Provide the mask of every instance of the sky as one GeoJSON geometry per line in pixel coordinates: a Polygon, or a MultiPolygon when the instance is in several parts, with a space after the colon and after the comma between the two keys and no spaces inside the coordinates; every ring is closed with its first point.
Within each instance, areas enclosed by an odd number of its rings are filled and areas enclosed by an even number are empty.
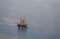
{"type": "MultiPolygon", "coordinates": [[[[23,18],[27,18],[28,20],[33,20],[37,18],[38,19],[42,18],[42,19],[46,20],[46,19],[52,20],[53,21],[55,18],[57,20],[60,19],[59,17],[60,17],[59,15],[60,15],[60,0],[0,0],[0,24],[10,24],[10,25],[13,24],[14,25],[16,24],[16,21],[17,19],[22,16],[23,18]],[[46,19],[43,18],[46,18],[46,19]],[[53,19],[53,20],[52,19],[53,19]]],[[[35,21],[36,21],[36,20],[35,21]]],[[[60,22],[60,21],[59,22],[60,22]]]]}

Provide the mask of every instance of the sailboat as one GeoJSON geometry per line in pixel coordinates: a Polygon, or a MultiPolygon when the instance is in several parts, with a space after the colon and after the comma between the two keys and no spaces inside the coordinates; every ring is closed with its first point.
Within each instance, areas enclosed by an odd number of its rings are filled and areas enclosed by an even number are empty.
{"type": "Polygon", "coordinates": [[[27,27],[28,23],[26,19],[18,19],[17,22],[17,26],[22,27],[27,27]]]}

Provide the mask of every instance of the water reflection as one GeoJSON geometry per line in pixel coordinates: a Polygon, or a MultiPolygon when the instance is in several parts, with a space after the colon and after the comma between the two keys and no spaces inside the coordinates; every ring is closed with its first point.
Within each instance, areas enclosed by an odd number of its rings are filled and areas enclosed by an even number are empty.
{"type": "Polygon", "coordinates": [[[24,39],[26,35],[27,29],[27,27],[23,27],[17,26],[18,30],[18,34],[17,39],[24,39]]]}
{"type": "Polygon", "coordinates": [[[26,32],[27,31],[27,27],[24,27],[18,26],[17,25],[18,31],[22,31],[26,32]]]}

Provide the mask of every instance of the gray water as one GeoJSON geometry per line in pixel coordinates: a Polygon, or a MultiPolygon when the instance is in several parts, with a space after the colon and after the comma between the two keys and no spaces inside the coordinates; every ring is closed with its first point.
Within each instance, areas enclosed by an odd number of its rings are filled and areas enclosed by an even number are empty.
{"type": "Polygon", "coordinates": [[[0,0],[0,39],[60,39],[60,0],[0,0]],[[17,26],[17,22],[16,24],[17,19],[21,17],[22,15],[22,18],[26,18],[28,20],[28,24],[27,28],[23,29],[24,30],[20,29],[20,31],[17,26]]]}

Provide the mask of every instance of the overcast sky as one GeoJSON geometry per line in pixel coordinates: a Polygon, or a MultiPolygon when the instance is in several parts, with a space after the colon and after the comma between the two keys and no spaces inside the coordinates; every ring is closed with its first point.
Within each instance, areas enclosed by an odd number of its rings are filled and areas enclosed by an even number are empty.
{"type": "MultiPolygon", "coordinates": [[[[21,17],[21,16],[26,18],[30,20],[31,19],[32,20],[37,18],[37,19],[41,18],[45,19],[43,18],[53,19],[57,19],[54,17],[58,16],[57,17],[60,17],[59,14],[60,16],[60,0],[0,0],[0,24],[6,24],[11,23],[12,24],[13,23],[14,24],[17,18],[21,17]]],[[[58,19],[59,19],[60,18],[58,18],[58,19]]],[[[53,21],[53,20],[52,19],[52,21],[53,21]]]]}

